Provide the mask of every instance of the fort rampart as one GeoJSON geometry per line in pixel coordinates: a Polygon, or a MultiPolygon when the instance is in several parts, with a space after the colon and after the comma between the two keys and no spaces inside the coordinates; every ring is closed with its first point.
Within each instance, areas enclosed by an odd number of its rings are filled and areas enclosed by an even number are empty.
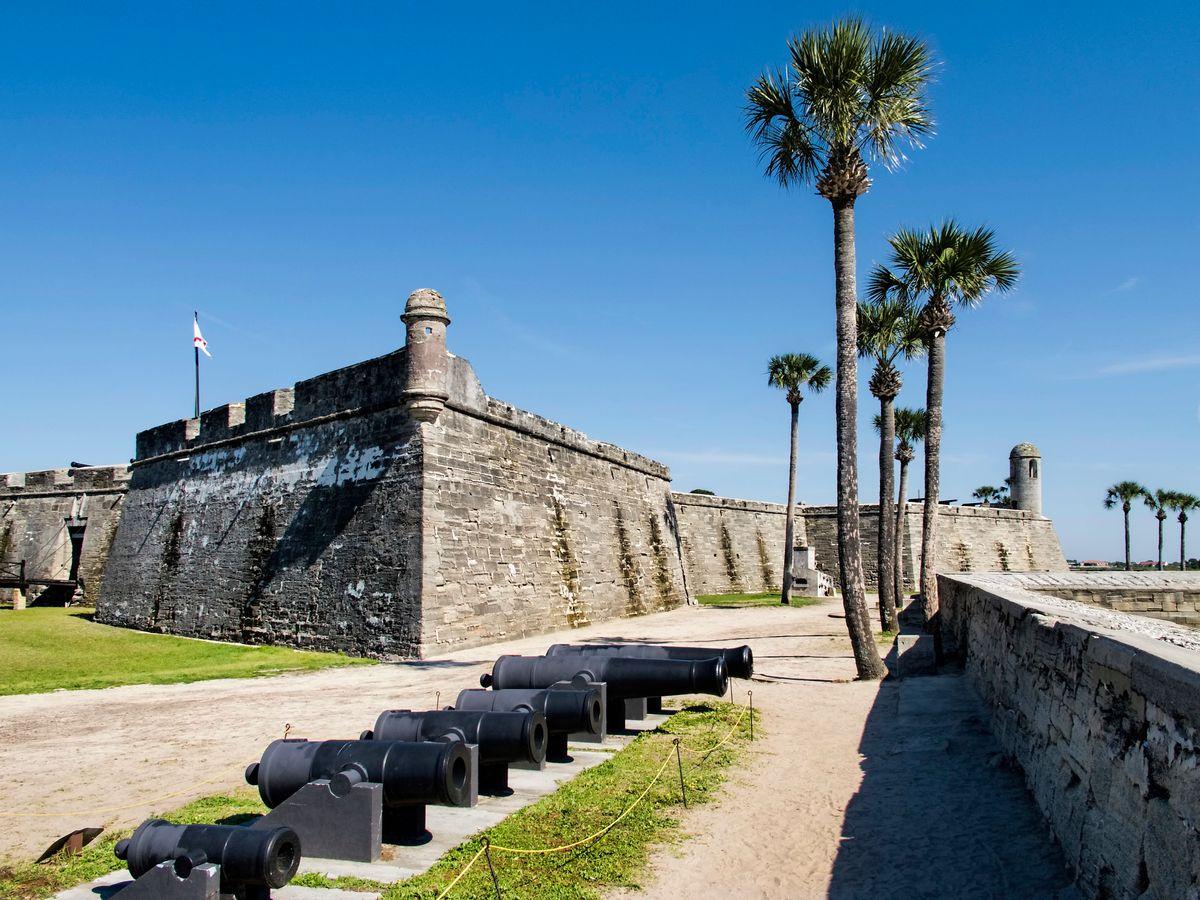
{"type": "Polygon", "coordinates": [[[993,729],[1004,750],[1022,767],[1026,782],[1060,842],[1083,895],[1090,898],[1176,897],[1193,896],[1200,874],[1200,637],[1192,630],[1031,591],[1017,575],[941,575],[939,589],[946,629],[965,659],[966,673],[991,709],[993,729]]]}

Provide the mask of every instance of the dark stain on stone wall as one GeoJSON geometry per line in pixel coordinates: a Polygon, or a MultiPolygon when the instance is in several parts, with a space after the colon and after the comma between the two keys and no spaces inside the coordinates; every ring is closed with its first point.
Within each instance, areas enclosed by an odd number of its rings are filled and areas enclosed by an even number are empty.
{"type": "Polygon", "coordinates": [[[162,625],[164,605],[168,611],[171,619],[174,617],[171,586],[179,567],[183,526],[183,512],[178,508],[169,521],[164,538],[157,583],[154,594],[154,601],[149,625],[153,629],[161,629],[162,625]]]}
{"type": "Polygon", "coordinates": [[[571,544],[569,528],[562,505],[557,498],[552,498],[552,520],[554,539],[554,551],[560,563],[563,590],[566,602],[566,616],[570,627],[577,628],[589,624],[589,619],[580,597],[580,574],[578,562],[571,544]]]}
{"type": "Polygon", "coordinates": [[[242,580],[247,586],[246,596],[242,607],[240,623],[241,640],[253,643],[266,641],[267,637],[261,613],[261,604],[264,593],[274,574],[269,562],[278,542],[276,506],[269,500],[265,500],[262,505],[253,531],[247,544],[246,564],[242,580]]]}
{"type": "Polygon", "coordinates": [[[744,590],[737,566],[736,557],[731,537],[726,524],[722,521],[720,525],[720,544],[724,559],[726,571],[730,584],[732,592],[740,594],[744,590]]]}
{"type": "Polygon", "coordinates": [[[667,549],[663,540],[662,529],[655,514],[651,512],[649,519],[651,550],[654,562],[654,574],[653,578],[661,608],[666,608],[672,604],[672,585],[669,568],[667,549]]]}
{"type": "Polygon", "coordinates": [[[614,501],[615,523],[619,568],[625,588],[627,599],[625,609],[626,615],[639,615],[645,613],[645,606],[642,597],[639,582],[639,576],[622,510],[619,504],[614,501]]]}
{"type": "Polygon", "coordinates": [[[995,546],[1001,572],[1011,572],[1008,549],[1002,541],[996,541],[995,546]]]}
{"type": "Polygon", "coordinates": [[[971,559],[968,548],[964,542],[960,541],[955,544],[955,552],[959,571],[967,572],[971,571],[971,559]]]}
{"type": "Polygon", "coordinates": [[[768,551],[765,539],[760,531],[756,531],[756,542],[763,581],[769,589],[777,583],[774,578],[770,563],[768,551]]]}

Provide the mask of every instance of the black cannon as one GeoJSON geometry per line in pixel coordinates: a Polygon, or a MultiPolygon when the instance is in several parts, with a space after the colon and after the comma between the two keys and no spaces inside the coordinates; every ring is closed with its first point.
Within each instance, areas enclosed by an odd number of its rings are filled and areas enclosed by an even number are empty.
{"type": "Polygon", "coordinates": [[[394,741],[435,741],[458,740],[478,746],[479,762],[479,791],[486,793],[502,793],[508,790],[508,766],[513,763],[527,763],[541,767],[546,757],[548,735],[545,717],[541,712],[531,710],[510,712],[441,710],[388,710],[379,715],[372,730],[362,732],[363,740],[394,741]]]}
{"type": "Polygon", "coordinates": [[[547,650],[546,655],[551,656],[578,654],[596,654],[648,659],[701,660],[720,656],[724,659],[730,677],[748,679],[753,675],[753,653],[748,645],[728,648],[677,646],[630,643],[626,644],[554,644],[547,650]]]}
{"type": "MultiPolygon", "coordinates": [[[[187,879],[194,868],[209,862],[219,866],[220,892],[248,898],[269,898],[270,888],[281,888],[294,878],[302,855],[300,840],[292,829],[283,826],[258,830],[239,826],[221,825],[177,825],[161,819],[149,819],[140,824],[131,837],[118,842],[114,849],[116,857],[126,862],[131,874],[139,879],[164,862],[171,862],[174,874],[179,879],[187,879]]],[[[146,884],[147,896],[169,896],[171,879],[153,886],[146,884]]]]}
{"type": "MultiPolygon", "coordinates": [[[[347,797],[356,786],[367,784],[380,785],[382,794],[382,840],[391,843],[412,843],[429,839],[425,826],[425,805],[468,806],[474,802],[474,762],[471,749],[462,741],[422,742],[375,740],[340,740],[314,741],[289,739],[272,741],[258,762],[246,769],[246,782],[257,786],[264,804],[274,810],[311,782],[328,779],[328,793],[335,797],[347,797]]],[[[287,825],[292,823],[274,811],[266,817],[287,825]]],[[[303,820],[307,810],[298,809],[296,822],[303,820]]],[[[311,843],[302,830],[306,845],[311,843]]]]}
{"type": "Polygon", "coordinates": [[[606,713],[609,730],[624,728],[626,699],[697,693],[723,695],[728,687],[728,673],[723,657],[700,660],[639,659],[618,656],[569,654],[560,656],[529,657],[506,655],[497,659],[490,674],[484,674],[480,679],[481,686],[497,689],[514,689],[545,688],[559,682],[581,678],[588,681],[606,683],[606,713]]]}
{"type": "Polygon", "coordinates": [[[603,729],[603,710],[600,690],[593,688],[551,688],[544,689],[520,689],[498,690],[469,689],[461,691],[454,705],[456,710],[512,712],[535,711],[544,715],[548,734],[546,758],[555,761],[566,761],[568,736],[572,733],[601,734],[603,729]]]}

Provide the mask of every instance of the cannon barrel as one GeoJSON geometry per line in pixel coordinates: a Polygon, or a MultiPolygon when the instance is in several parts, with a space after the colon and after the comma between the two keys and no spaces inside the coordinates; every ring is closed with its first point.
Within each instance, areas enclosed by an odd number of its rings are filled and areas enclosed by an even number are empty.
{"type": "Polygon", "coordinates": [[[580,676],[589,681],[607,683],[608,703],[629,698],[700,693],[723,695],[728,688],[728,673],[723,657],[699,660],[642,659],[619,656],[570,654],[559,656],[529,657],[508,655],[497,658],[491,673],[481,677],[480,685],[497,689],[527,688],[542,688],[580,676]]]}
{"type": "Polygon", "coordinates": [[[480,763],[511,763],[518,762],[541,763],[545,758],[548,733],[544,714],[538,711],[421,710],[387,710],[378,716],[373,729],[362,733],[363,739],[389,741],[432,741],[455,739],[478,745],[480,763]]]}
{"type": "Polygon", "coordinates": [[[463,741],[419,742],[376,740],[338,740],[316,741],[286,739],[273,741],[264,752],[259,762],[251,765],[246,772],[247,783],[258,786],[263,803],[273,809],[309,782],[328,778],[335,793],[348,791],[355,783],[372,782],[383,785],[383,804],[388,807],[422,804],[461,806],[471,803],[471,752],[463,741]]]}
{"type": "Polygon", "coordinates": [[[567,734],[577,732],[600,734],[602,714],[600,691],[594,688],[566,689],[517,689],[499,690],[467,689],[460,692],[455,703],[455,710],[467,710],[507,712],[536,711],[544,716],[548,732],[552,734],[567,734]]]}
{"type": "Polygon", "coordinates": [[[725,661],[730,677],[749,679],[753,674],[753,653],[748,645],[728,648],[655,645],[631,643],[627,644],[555,644],[548,649],[546,655],[551,656],[578,654],[586,655],[595,654],[622,656],[632,658],[690,660],[698,660],[722,657],[725,661]]]}
{"type": "Polygon", "coordinates": [[[176,860],[176,874],[185,878],[192,867],[206,862],[220,865],[221,892],[231,894],[245,886],[284,887],[296,873],[301,857],[299,836],[289,827],[279,827],[261,830],[229,825],[177,825],[161,819],[149,819],[140,824],[131,837],[118,842],[114,849],[116,857],[126,862],[132,875],[137,879],[162,862],[176,860]]]}

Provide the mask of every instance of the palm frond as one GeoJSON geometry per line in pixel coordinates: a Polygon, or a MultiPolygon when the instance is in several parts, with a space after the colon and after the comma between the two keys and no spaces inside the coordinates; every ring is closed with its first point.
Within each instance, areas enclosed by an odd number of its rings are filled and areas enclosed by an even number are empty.
{"type": "Polygon", "coordinates": [[[832,378],[832,371],[815,357],[802,353],[790,353],[775,356],[770,359],[768,365],[768,385],[787,391],[791,395],[801,396],[806,388],[813,394],[819,393],[827,387],[832,378]]]}
{"type": "Polygon", "coordinates": [[[921,408],[898,407],[894,410],[896,433],[898,439],[910,444],[917,443],[924,440],[926,429],[926,411],[921,408]]]}
{"type": "Polygon", "coordinates": [[[891,170],[905,159],[901,145],[906,144],[920,148],[924,137],[932,133],[933,123],[925,95],[925,90],[932,77],[932,61],[926,44],[918,38],[885,31],[876,41],[869,58],[864,87],[867,99],[860,146],[891,170]]]}
{"type": "Polygon", "coordinates": [[[1108,488],[1104,500],[1104,506],[1110,509],[1120,504],[1133,502],[1149,493],[1145,487],[1136,482],[1127,480],[1116,483],[1108,488]]]}
{"type": "Polygon", "coordinates": [[[785,187],[811,181],[820,169],[822,162],[821,149],[813,140],[810,130],[795,112],[792,93],[786,74],[782,72],[768,72],[763,74],[747,92],[747,103],[744,109],[747,129],[759,149],[760,162],[764,164],[765,174],[785,187]]]}

